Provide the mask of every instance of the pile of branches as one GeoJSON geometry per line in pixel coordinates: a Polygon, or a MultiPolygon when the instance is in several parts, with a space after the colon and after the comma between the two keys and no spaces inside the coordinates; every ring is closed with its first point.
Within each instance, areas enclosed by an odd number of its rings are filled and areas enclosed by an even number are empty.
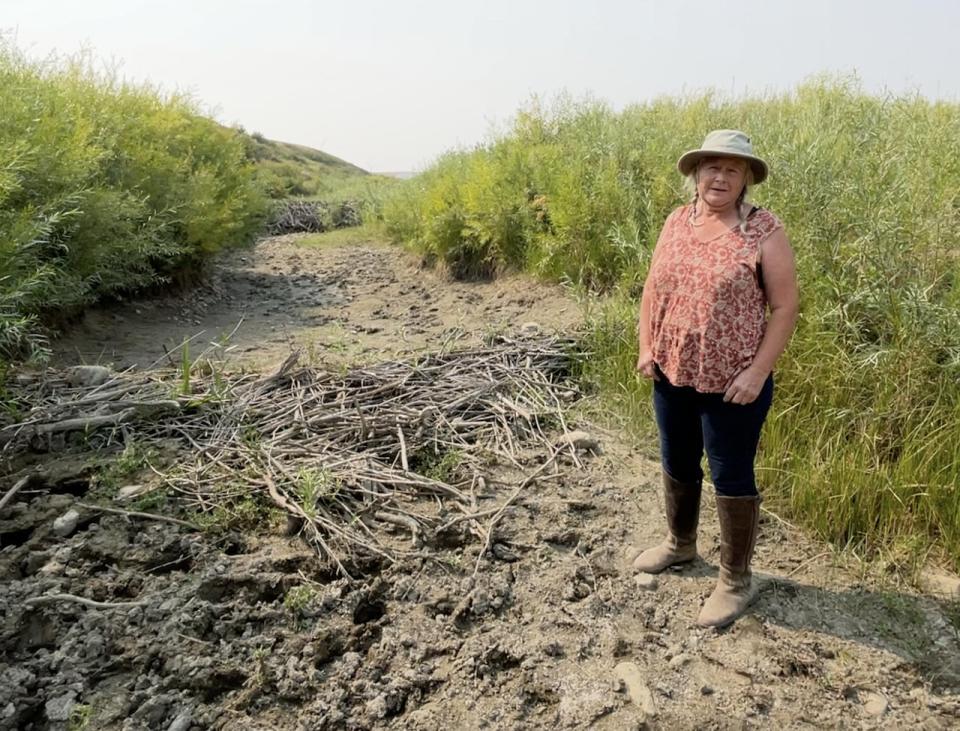
{"type": "Polygon", "coordinates": [[[27,418],[0,429],[1,452],[8,457],[60,432],[83,429],[89,442],[95,435],[104,445],[132,440],[178,440],[189,450],[189,458],[159,477],[198,511],[226,510],[251,497],[266,499],[298,522],[305,538],[345,576],[360,555],[390,560],[448,542],[449,534],[466,531],[484,541],[476,563],[493,544],[495,525],[509,505],[536,479],[546,479],[562,451],[577,457],[573,442],[555,437],[568,432],[564,409],[580,395],[568,376],[577,353],[574,341],[554,336],[524,339],[505,339],[472,349],[437,354],[413,361],[392,361],[339,373],[298,366],[296,353],[270,376],[212,374],[191,379],[191,394],[171,395],[171,388],[184,380],[175,373],[118,374],[98,387],[70,387],[66,380],[50,380],[27,386],[33,406],[27,418]],[[492,456],[512,464],[522,476],[506,500],[486,472],[492,456]]]}
{"type": "Polygon", "coordinates": [[[354,201],[343,201],[335,203],[297,199],[288,199],[278,203],[267,226],[267,231],[271,235],[302,232],[315,233],[352,226],[361,225],[361,211],[359,203],[354,201]]]}

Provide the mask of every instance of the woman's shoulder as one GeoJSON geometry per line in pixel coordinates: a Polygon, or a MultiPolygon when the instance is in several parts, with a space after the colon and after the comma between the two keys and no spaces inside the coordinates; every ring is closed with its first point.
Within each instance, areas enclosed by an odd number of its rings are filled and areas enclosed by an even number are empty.
{"type": "Polygon", "coordinates": [[[776,230],[784,228],[782,221],[770,210],[762,207],[754,206],[747,215],[748,225],[748,231],[752,232],[754,236],[760,240],[764,239],[776,230]]]}
{"type": "Polygon", "coordinates": [[[667,217],[664,225],[674,225],[679,222],[685,221],[689,214],[690,204],[684,204],[675,208],[667,217]]]}

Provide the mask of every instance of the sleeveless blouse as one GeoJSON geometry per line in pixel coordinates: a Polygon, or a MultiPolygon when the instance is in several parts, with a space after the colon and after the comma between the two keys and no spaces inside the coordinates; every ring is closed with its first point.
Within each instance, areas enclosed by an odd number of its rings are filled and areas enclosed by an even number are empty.
{"type": "Polygon", "coordinates": [[[690,386],[702,393],[723,393],[737,374],[751,364],[759,348],[766,326],[766,297],[759,280],[758,267],[761,242],[782,225],[778,218],[768,211],[759,208],[750,216],[745,235],[737,226],[706,242],[700,242],[690,221],[691,205],[676,209],[666,220],[658,242],[646,286],[651,288],[650,328],[653,359],[673,386],[690,386]]]}

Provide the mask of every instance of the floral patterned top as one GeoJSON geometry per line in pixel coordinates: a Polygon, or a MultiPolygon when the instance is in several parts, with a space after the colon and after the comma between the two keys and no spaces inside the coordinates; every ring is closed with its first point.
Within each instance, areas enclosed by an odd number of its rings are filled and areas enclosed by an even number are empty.
{"type": "Polygon", "coordinates": [[[690,219],[691,205],[676,209],[667,219],[659,238],[646,286],[651,288],[650,330],[653,359],[673,386],[690,386],[703,393],[723,393],[737,374],[752,363],[765,331],[767,299],[759,281],[758,266],[761,242],[783,225],[769,210],[757,209],[750,215],[745,235],[737,226],[705,242],[698,240],[690,219]]]}

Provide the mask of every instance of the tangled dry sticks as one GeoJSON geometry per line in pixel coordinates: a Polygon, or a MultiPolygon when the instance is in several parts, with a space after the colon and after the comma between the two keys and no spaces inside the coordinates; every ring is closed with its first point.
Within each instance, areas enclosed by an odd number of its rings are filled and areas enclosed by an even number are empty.
{"type": "Polygon", "coordinates": [[[495,541],[495,527],[507,508],[534,481],[558,474],[557,457],[566,452],[576,462],[577,443],[568,430],[564,409],[580,396],[569,376],[574,361],[582,356],[573,340],[557,336],[513,339],[502,338],[479,348],[435,354],[415,361],[393,361],[339,373],[298,366],[295,353],[271,376],[231,375],[195,363],[188,378],[174,371],[115,374],[99,386],[71,387],[65,378],[25,380],[18,387],[18,400],[31,406],[28,417],[0,429],[4,461],[28,448],[48,448],[67,433],[81,431],[93,446],[177,440],[190,456],[174,467],[157,472],[162,482],[202,513],[234,510],[249,500],[267,500],[287,513],[290,521],[345,576],[369,559],[390,561],[422,551],[425,546],[461,545],[467,533],[482,541],[475,572],[489,549],[509,554],[509,548],[495,541]],[[507,498],[490,473],[491,465],[507,461],[521,474],[507,498]]]}

